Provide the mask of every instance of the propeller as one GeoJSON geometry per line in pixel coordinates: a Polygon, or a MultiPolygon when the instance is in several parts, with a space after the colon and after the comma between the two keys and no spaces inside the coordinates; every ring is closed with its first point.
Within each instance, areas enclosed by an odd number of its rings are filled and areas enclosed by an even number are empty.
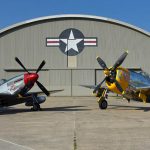
{"type": "MultiPolygon", "coordinates": [[[[43,92],[44,93],[48,96],[49,96],[49,92],[40,82],[36,80],[37,81],[35,81],[38,86],[43,92]]],[[[16,57],[15,58],[16,62],[23,68],[25,72],[27,72],[30,76],[31,74],[25,67],[20,60],[16,57]]],[[[44,61],[46,60],[43,60],[36,71],[35,75],[36,74],[39,75],[37,73],[42,69],[46,62],[44,61]]],[[[29,85],[30,85],[30,84],[29,83],[29,85]]]]}
{"type": "Polygon", "coordinates": [[[116,86],[118,90],[122,93],[123,93],[123,89],[120,84],[116,79],[116,71],[118,67],[122,64],[128,54],[128,51],[127,51],[123,53],[115,63],[112,68],[108,69],[108,68],[105,62],[99,57],[96,58],[99,64],[104,70],[104,72],[106,76],[102,81],[103,82],[101,82],[97,85],[93,91],[93,93],[96,93],[97,89],[98,90],[105,80],[111,82],[111,83],[115,83],[116,86]]]}
{"type": "Polygon", "coordinates": [[[21,62],[17,57],[15,57],[16,63],[17,61],[19,65],[29,74],[31,74],[29,72],[21,62]]]}
{"type": "Polygon", "coordinates": [[[36,72],[37,73],[42,69],[46,62],[45,61],[44,59],[38,68],[36,72]]]}
{"type": "Polygon", "coordinates": [[[95,92],[100,88],[98,87],[102,87],[101,86],[106,79],[106,77],[101,81],[103,82],[101,82],[97,85],[93,91],[93,93],[97,93],[95,92]]]}
{"type": "Polygon", "coordinates": [[[120,66],[123,62],[128,54],[128,51],[127,51],[123,53],[116,62],[112,68],[113,70],[117,70],[115,69],[120,66]]]}
{"type": "Polygon", "coordinates": [[[105,62],[99,57],[96,58],[99,64],[104,70],[107,69],[108,71],[108,68],[105,62]]]}
{"type": "Polygon", "coordinates": [[[115,79],[113,80],[115,80],[115,84],[118,90],[122,93],[123,93],[123,89],[122,88],[118,81],[115,79]]]}
{"type": "Polygon", "coordinates": [[[38,81],[36,81],[36,83],[41,90],[48,96],[49,96],[49,93],[47,89],[38,81]]]}

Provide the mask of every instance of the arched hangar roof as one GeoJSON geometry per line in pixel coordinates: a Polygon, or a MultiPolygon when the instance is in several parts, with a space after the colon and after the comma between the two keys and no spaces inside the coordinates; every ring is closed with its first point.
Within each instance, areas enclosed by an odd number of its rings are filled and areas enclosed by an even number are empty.
{"type": "Polygon", "coordinates": [[[29,25],[36,24],[41,22],[45,22],[50,20],[52,21],[64,19],[78,19],[93,20],[103,22],[105,22],[118,25],[134,30],[143,34],[150,37],[150,33],[140,28],[130,24],[120,21],[117,20],[104,17],[89,15],[72,14],[65,14],[61,15],[57,15],[42,17],[37,18],[28,20],[12,25],[0,30],[0,35],[4,34],[10,31],[10,32],[18,28],[21,28],[29,25]]]}

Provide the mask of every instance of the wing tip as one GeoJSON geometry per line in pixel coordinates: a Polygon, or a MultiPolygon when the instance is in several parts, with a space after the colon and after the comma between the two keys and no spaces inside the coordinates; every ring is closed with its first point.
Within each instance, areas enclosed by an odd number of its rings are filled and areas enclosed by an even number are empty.
{"type": "Polygon", "coordinates": [[[96,56],[96,59],[100,58],[98,57],[100,56],[96,56]]]}
{"type": "Polygon", "coordinates": [[[129,52],[127,49],[126,51],[127,55],[129,52]]]}
{"type": "Polygon", "coordinates": [[[93,90],[92,95],[94,95],[95,97],[96,93],[95,90],[94,92],[93,90]]]}

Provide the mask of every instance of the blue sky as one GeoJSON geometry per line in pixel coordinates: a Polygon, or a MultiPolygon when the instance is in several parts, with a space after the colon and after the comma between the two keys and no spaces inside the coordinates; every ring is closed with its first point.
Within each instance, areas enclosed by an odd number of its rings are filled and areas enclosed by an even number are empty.
{"type": "Polygon", "coordinates": [[[125,1],[119,0],[0,0],[0,29],[19,22],[43,16],[55,15],[60,14],[85,14],[101,16],[119,20],[125,22],[129,23],[150,32],[150,1],[148,0],[123,0],[125,1]]]}

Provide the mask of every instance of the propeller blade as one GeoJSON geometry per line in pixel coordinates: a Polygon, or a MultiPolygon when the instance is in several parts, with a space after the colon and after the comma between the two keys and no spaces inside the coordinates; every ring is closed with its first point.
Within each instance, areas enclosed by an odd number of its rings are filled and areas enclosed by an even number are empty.
{"type": "Polygon", "coordinates": [[[122,93],[123,93],[123,89],[122,88],[118,81],[115,79],[113,80],[115,80],[115,84],[118,90],[122,93]]]}
{"type": "Polygon", "coordinates": [[[126,52],[123,53],[116,62],[112,68],[112,70],[116,70],[116,68],[120,66],[123,62],[128,54],[127,50],[126,52]]]}
{"type": "Polygon", "coordinates": [[[37,84],[40,89],[41,89],[48,97],[50,93],[48,91],[40,82],[36,81],[37,84]]]}
{"type": "Polygon", "coordinates": [[[30,74],[29,72],[21,62],[16,56],[15,58],[16,62],[27,72],[30,74]]]}
{"type": "Polygon", "coordinates": [[[44,59],[38,68],[36,72],[37,73],[40,71],[45,64],[46,63],[44,59]]]}
{"type": "Polygon", "coordinates": [[[108,71],[108,68],[104,61],[99,57],[96,58],[99,64],[104,70],[107,69],[108,71]]]}
{"type": "Polygon", "coordinates": [[[100,87],[106,79],[106,77],[101,81],[103,82],[101,82],[97,85],[93,91],[93,93],[97,93],[96,92],[100,87]]]}

